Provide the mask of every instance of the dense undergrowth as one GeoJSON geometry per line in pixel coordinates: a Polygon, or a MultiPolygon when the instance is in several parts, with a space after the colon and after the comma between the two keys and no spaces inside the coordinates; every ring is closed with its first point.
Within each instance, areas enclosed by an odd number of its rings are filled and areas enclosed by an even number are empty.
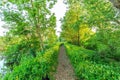
{"type": "Polygon", "coordinates": [[[56,70],[57,62],[58,64],[57,60],[58,54],[59,45],[60,44],[56,45],[46,50],[44,53],[38,52],[36,57],[30,56],[26,56],[22,57],[22,61],[21,59],[19,66],[14,66],[13,70],[11,71],[13,72],[8,72],[4,78],[4,80],[41,80],[45,78],[46,76],[51,80],[53,79],[53,76],[52,76],[56,70]]]}
{"type": "Polygon", "coordinates": [[[106,58],[108,57],[102,59],[96,51],[85,49],[81,47],[73,46],[75,45],[66,44],[67,54],[69,57],[74,68],[76,74],[79,79],[79,80],[83,79],[81,80],[120,80],[120,66],[119,68],[120,63],[116,61],[113,60],[113,62],[110,58],[106,58]]]}

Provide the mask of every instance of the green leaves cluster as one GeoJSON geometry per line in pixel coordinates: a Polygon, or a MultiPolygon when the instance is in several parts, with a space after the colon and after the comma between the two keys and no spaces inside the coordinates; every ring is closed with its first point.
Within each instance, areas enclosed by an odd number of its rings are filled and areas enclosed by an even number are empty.
{"type": "MultiPolygon", "coordinates": [[[[111,22],[115,22],[115,23],[117,22],[115,18],[114,19],[115,14],[116,14],[114,9],[110,2],[105,0],[106,1],[98,0],[76,0],[78,1],[74,0],[66,0],[68,4],[68,9],[62,22],[62,27],[63,33],[62,31],[61,38],[62,38],[67,41],[72,43],[75,44],[77,43],[77,45],[81,44],[83,46],[81,43],[84,41],[81,39],[81,35],[80,35],[82,31],[82,28],[84,28],[84,25],[88,25],[86,26],[91,29],[90,30],[91,33],[87,32],[90,34],[95,32],[102,31],[103,29],[103,34],[104,32],[103,28],[104,29],[109,30],[109,32],[112,32],[115,27],[113,26],[115,26],[119,27],[116,25],[112,26],[111,22]],[[97,29],[93,31],[92,29],[97,29]],[[66,36],[69,35],[71,36],[66,36]]],[[[90,35],[89,35],[90,37],[92,36],[90,35]]],[[[100,34],[102,34],[101,32],[100,34]]],[[[109,34],[108,32],[107,34],[109,34]]]]}
{"type": "Polygon", "coordinates": [[[51,48],[52,46],[56,44],[57,38],[57,37],[55,34],[56,20],[55,14],[50,11],[50,10],[56,2],[56,0],[17,0],[19,1],[11,0],[7,0],[6,2],[2,1],[3,3],[4,4],[0,4],[0,9],[3,16],[3,21],[8,25],[9,31],[5,37],[4,35],[5,41],[5,48],[4,55],[6,60],[5,64],[11,71],[7,73],[4,79],[7,80],[29,80],[40,80],[47,75],[50,77],[51,76],[50,72],[52,72],[53,68],[55,71],[55,67],[57,63],[57,55],[58,47],[51,48]]]}
{"type": "Polygon", "coordinates": [[[105,58],[103,61],[99,58],[98,57],[100,56],[93,56],[96,55],[96,52],[91,50],[88,50],[83,48],[68,44],[66,44],[67,54],[69,57],[74,68],[75,72],[78,77],[78,79],[89,80],[104,80],[108,79],[111,80],[115,80],[119,79],[118,80],[120,79],[120,75],[119,70],[120,72],[119,63],[118,61],[115,65],[115,62],[111,61],[111,63],[109,63],[105,62],[105,58]],[[99,60],[97,63],[97,59],[96,61],[97,58],[99,60]],[[95,58],[96,57],[97,57],[96,59],[95,58]]]}
{"type": "Polygon", "coordinates": [[[61,34],[61,38],[66,41],[75,45],[81,46],[85,48],[93,50],[97,52],[97,56],[101,56],[101,58],[109,58],[113,59],[117,61],[119,61],[118,57],[120,57],[119,54],[120,40],[119,36],[120,32],[119,20],[119,16],[116,18],[114,17],[116,13],[116,11],[114,7],[113,6],[110,1],[104,0],[105,1],[101,0],[66,0],[68,5],[68,9],[62,22],[62,28],[63,32],[61,34]]]}
{"type": "Polygon", "coordinates": [[[58,51],[59,47],[60,46],[56,45],[52,47],[51,48],[46,50],[44,53],[38,52],[36,56],[36,57],[25,55],[27,56],[23,56],[21,61],[20,62],[19,66],[14,66],[14,68],[12,72],[7,73],[5,77],[4,76],[4,80],[22,80],[20,79],[25,80],[42,80],[42,78],[46,77],[47,74],[49,78],[52,79],[53,79],[53,75],[51,75],[55,72],[57,64],[58,51]]]}
{"type": "Polygon", "coordinates": [[[53,1],[47,0],[21,0],[17,1],[13,0],[8,0],[7,2],[2,5],[1,4],[2,8],[3,9],[1,9],[4,15],[4,19],[2,19],[10,25],[10,30],[8,34],[11,36],[23,36],[29,40],[33,38],[37,39],[38,40],[39,48],[42,50],[44,50],[44,43],[47,39],[48,37],[48,35],[46,35],[46,31],[51,31],[53,36],[56,37],[55,35],[55,31],[54,29],[56,26],[56,18],[54,14],[50,12],[50,7],[51,9],[56,2],[56,0],[51,0],[53,1]],[[47,36],[47,38],[45,38],[46,36],[47,36]]]}

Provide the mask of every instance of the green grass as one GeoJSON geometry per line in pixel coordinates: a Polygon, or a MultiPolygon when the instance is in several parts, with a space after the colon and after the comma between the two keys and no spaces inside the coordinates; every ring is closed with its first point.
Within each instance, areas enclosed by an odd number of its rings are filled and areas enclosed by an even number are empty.
{"type": "Polygon", "coordinates": [[[100,56],[96,56],[96,58],[94,58],[97,53],[95,51],[89,50],[83,48],[68,44],[66,44],[67,54],[69,57],[72,64],[74,68],[74,70],[76,74],[80,80],[120,80],[120,68],[118,64],[115,65],[114,63],[116,62],[111,62],[111,64],[110,64],[106,62],[103,62],[107,60],[102,59],[102,60],[98,57],[100,56]]]}

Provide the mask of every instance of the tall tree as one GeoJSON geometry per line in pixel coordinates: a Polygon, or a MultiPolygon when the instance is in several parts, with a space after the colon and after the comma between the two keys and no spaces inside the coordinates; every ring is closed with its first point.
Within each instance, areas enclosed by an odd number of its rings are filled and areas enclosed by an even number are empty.
{"type": "Polygon", "coordinates": [[[46,40],[48,40],[48,39],[54,42],[55,42],[56,39],[55,30],[54,28],[56,27],[56,18],[54,14],[50,10],[56,2],[56,0],[21,0],[17,1],[13,0],[7,0],[4,2],[3,0],[3,4],[0,4],[0,9],[3,15],[3,21],[5,21],[9,26],[9,31],[5,37],[6,37],[6,41],[7,43],[5,51],[6,61],[7,66],[11,67],[12,70],[14,65],[19,65],[20,61],[22,57],[22,56],[30,54],[28,55],[35,57],[36,57],[36,53],[39,51],[43,52],[44,50],[45,52],[45,47],[46,43],[44,42],[47,42],[47,44],[53,44],[46,40]],[[51,37],[48,36],[50,35],[51,37]]]}
{"type": "Polygon", "coordinates": [[[79,29],[83,26],[82,25],[86,24],[91,30],[93,29],[97,29],[97,33],[98,31],[102,32],[99,34],[104,35],[104,31],[106,31],[103,29],[109,29],[110,27],[112,28],[114,27],[109,25],[111,25],[111,22],[115,22],[117,24],[119,22],[116,17],[115,19],[114,17],[116,13],[113,7],[109,1],[105,0],[106,1],[98,0],[76,0],[78,1],[74,0],[66,0],[66,2],[68,5],[68,11],[66,12],[66,16],[64,18],[62,22],[63,22],[62,29],[63,29],[62,36],[65,36],[67,32],[67,35],[71,35],[72,36],[68,36],[64,37],[64,39],[71,37],[71,41],[75,39],[76,35],[77,36],[76,41],[78,44],[78,46],[81,41],[81,40],[80,36],[81,37],[80,33],[82,29],[79,29]],[[75,30],[74,31],[74,32],[71,31],[75,30]]]}
{"type": "MultiPolygon", "coordinates": [[[[63,21],[62,30],[63,28],[62,37],[63,35],[64,37],[65,33],[69,33],[67,35],[71,35],[70,38],[71,36],[71,41],[74,42],[76,43],[74,44],[80,45],[81,41],[82,41],[81,38],[80,34],[81,32],[81,27],[85,25],[83,24],[87,24],[87,20],[89,17],[87,13],[87,11],[84,7],[82,2],[80,1],[71,0],[73,1],[69,0],[67,0],[68,5],[68,9],[69,9],[66,13],[66,15],[63,20],[62,23],[63,21]]],[[[69,37],[67,36],[65,37],[63,38],[65,38],[69,37]]]]}
{"type": "Polygon", "coordinates": [[[7,23],[11,25],[11,31],[16,35],[21,35],[21,34],[26,36],[26,35],[30,37],[35,36],[37,38],[38,38],[40,46],[39,44],[39,46],[42,51],[44,46],[43,44],[44,40],[43,42],[44,30],[49,27],[55,28],[54,27],[56,26],[55,23],[51,17],[54,16],[50,11],[50,10],[53,6],[55,4],[56,0],[51,0],[53,1],[47,0],[21,0],[17,1],[13,0],[9,0],[2,5],[4,7],[2,8],[4,15],[4,21],[9,22],[7,23]],[[52,23],[51,25],[51,21],[53,21],[52,23]]]}

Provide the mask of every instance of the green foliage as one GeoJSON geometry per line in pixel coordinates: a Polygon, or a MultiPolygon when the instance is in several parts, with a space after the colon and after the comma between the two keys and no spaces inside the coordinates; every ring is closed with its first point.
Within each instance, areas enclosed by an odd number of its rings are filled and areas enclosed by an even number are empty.
{"type": "MultiPolygon", "coordinates": [[[[120,71],[119,65],[120,57],[120,31],[119,20],[119,16],[116,18],[114,18],[115,13],[115,9],[112,7],[111,3],[107,0],[65,0],[68,5],[68,9],[62,21],[62,31],[60,39],[62,40],[79,46],[79,47],[74,46],[72,45],[66,44],[66,48],[72,64],[76,73],[76,74],[80,80],[118,80],[120,79],[120,75],[119,71],[120,71]]],[[[56,37],[54,28],[56,27],[56,19],[55,14],[50,12],[50,10],[56,2],[56,0],[21,0],[17,1],[13,0],[7,0],[6,2],[2,1],[0,1],[4,4],[0,4],[0,10],[2,14],[3,15],[4,15],[3,19],[9,26],[8,28],[10,29],[6,36],[2,38],[0,38],[0,45],[2,46],[6,45],[5,47],[4,55],[6,59],[6,64],[8,68],[10,68],[11,71],[6,74],[4,78],[6,80],[42,80],[42,77],[48,76],[51,80],[52,78],[53,73],[56,69],[58,52],[58,45],[56,45],[57,37],[56,37]],[[3,38],[5,38],[5,45],[3,42],[3,38]]],[[[0,49],[4,50],[1,46],[0,49]]]]}
{"type": "MultiPolygon", "coordinates": [[[[85,1],[77,0],[78,1],[74,0],[66,0],[66,1],[68,4],[68,9],[65,15],[66,15],[62,21],[62,30],[63,30],[61,35],[61,39],[62,38],[67,41],[73,44],[82,45],[82,46],[86,44],[84,43],[87,41],[83,41],[83,36],[84,35],[85,38],[86,37],[91,37],[91,35],[87,35],[87,36],[85,35],[84,34],[88,31],[84,31],[84,27],[87,27],[85,26],[83,25],[88,25],[86,26],[91,30],[87,32],[90,34],[90,32],[92,33],[96,32],[94,33],[99,33],[99,31],[101,31],[100,34],[101,35],[103,36],[95,35],[97,36],[105,41],[106,37],[108,40],[110,35],[105,36],[107,35],[105,34],[111,34],[111,33],[114,29],[118,29],[116,28],[111,25],[111,21],[115,22],[116,24],[115,18],[114,20],[114,15],[116,14],[114,9],[109,1],[105,0],[104,1],[102,0],[83,0],[85,1]],[[95,28],[94,32],[92,32],[92,29],[95,28]],[[82,36],[81,34],[82,32],[82,36]],[[104,30],[105,29],[107,30],[104,30]]],[[[95,46],[94,43],[90,44],[92,45],[88,45],[91,46],[95,46]]],[[[94,42],[96,40],[92,41],[94,42]]],[[[118,25],[113,25],[116,26],[118,25]]]]}
{"type": "MultiPolygon", "coordinates": [[[[96,55],[96,52],[91,50],[89,50],[79,47],[68,44],[66,44],[67,53],[69,57],[74,68],[75,72],[78,77],[78,79],[87,80],[118,80],[120,79],[120,75],[119,71],[120,71],[119,65],[120,63],[115,64],[117,65],[114,64],[115,62],[110,63],[112,64],[107,63],[106,64],[104,59],[102,63],[101,59],[96,56],[93,55],[96,55]],[[98,63],[94,57],[97,57],[99,61],[99,63],[98,63]]],[[[105,45],[104,47],[106,47],[105,45]]]]}
{"type": "Polygon", "coordinates": [[[104,0],[105,1],[101,0],[95,0],[87,1],[89,0],[84,0],[84,5],[86,6],[84,6],[87,10],[87,11],[89,14],[89,22],[88,20],[89,24],[99,27],[99,25],[104,24],[108,21],[113,19],[113,18],[115,14],[114,10],[110,3],[108,1],[104,0]]]}
{"type": "Polygon", "coordinates": [[[38,43],[36,44],[39,44],[39,48],[40,48],[42,52],[44,49],[44,43],[47,39],[46,36],[48,37],[45,32],[50,29],[51,32],[52,30],[52,34],[50,34],[55,36],[55,31],[54,29],[56,25],[56,18],[54,14],[50,12],[50,7],[51,9],[56,2],[56,0],[51,0],[53,1],[47,0],[36,0],[34,1],[30,0],[32,1],[26,0],[21,0],[17,1],[13,0],[8,0],[7,2],[2,5],[0,5],[2,8],[2,13],[4,16],[3,20],[7,23],[9,24],[10,28],[9,32],[9,36],[18,36],[16,37],[24,36],[28,40],[33,39],[37,39],[38,43]]]}
{"type": "Polygon", "coordinates": [[[21,59],[24,55],[33,56],[35,57],[36,55],[36,51],[38,51],[39,47],[39,45],[35,43],[39,42],[35,40],[32,40],[32,39],[28,41],[29,40],[24,39],[24,37],[15,38],[15,37],[11,39],[9,43],[6,47],[6,50],[4,51],[4,55],[6,59],[6,64],[8,68],[9,66],[12,70],[14,65],[19,65],[19,64],[21,60],[21,59]]]}
{"type": "Polygon", "coordinates": [[[21,0],[17,1],[13,0],[7,0],[5,4],[0,5],[0,7],[2,7],[1,11],[4,16],[3,20],[8,24],[9,24],[9,31],[5,37],[6,39],[6,44],[4,53],[6,60],[6,65],[12,69],[14,65],[19,65],[20,62],[22,57],[26,55],[31,56],[37,57],[36,56],[36,52],[40,51],[43,52],[44,52],[44,50],[52,46],[56,42],[57,38],[55,34],[55,32],[54,28],[56,25],[56,18],[54,14],[50,12],[50,7],[52,8],[53,6],[56,2],[56,0],[51,0],[53,1],[47,0],[34,0],[36,1],[30,0],[32,1],[26,0],[21,0]],[[47,47],[46,45],[47,43],[47,47]],[[47,17],[48,16],[50,17],[47,17]],[[52,33],[49,33],[50,32],[52,33]]]}
{"type": "Polygon", "coordinates": [[[1,77],[2,79],[2,74],[0,72],[0,80],[2,80],[1,77]]]}
{"type": "Polygon", "coordinates": [[[55,72],[57,64],[58,51],[59,47],[58,45],[55,46],[45,51],[44,53],[38,52],[36,57],[35,58],[31,56],[27,56],[27,55],[21,58],[23,59],[20,61],[20,65],[19,66],[15,66],[12,72],[7,73],[5,77],[4,76],[4,80],[43,80],[41,79],[47,75],[52,79],[53,78],[52,74],[54,73],[52,72],[55,72]]]}
{"type": "Polygon", "coordinates": [[[101,80],[107,80],[105,79],[114,80],[119,80],[120,78],[120,73],[119,72],[120,68],[118,67],[110,66],[106,65],[98,64],[94,62],[95,63],[87,61],[82,61],[84,62],[79,62],[81,63],[77,64],[78,66],[76,68],[76,74],[79,74],[77,75],[81,78],[79,79],[92,80],[96,80],[94,79],[101,80]]]}
{"type": "Polygon", "coordinates": [[[1,53],[4,49],[5,45],[4,41],[4,37],[0,37],[0,51],[1,53]]]}
{"type": "Polygon", "coordinates": [[[119,33],[117,32],[120,30],[111,31],[113,30],[108,28],[106,29],[102,29],[102,30],[98,32],[94,35],[87,41],[86,40],[85,46],[87,49],[91,49],[97,51],[97,56],[100,56],[101,58],[105,58],[105,57],[113,59],[119,61],[118,57],[120,57],[119,54],[119,47],[120,45],[119,40],[120,42],[119,34],[118,36],[119,33]],[[118,34],[115,34],[117,33],[118,33],[118,34]]]}

